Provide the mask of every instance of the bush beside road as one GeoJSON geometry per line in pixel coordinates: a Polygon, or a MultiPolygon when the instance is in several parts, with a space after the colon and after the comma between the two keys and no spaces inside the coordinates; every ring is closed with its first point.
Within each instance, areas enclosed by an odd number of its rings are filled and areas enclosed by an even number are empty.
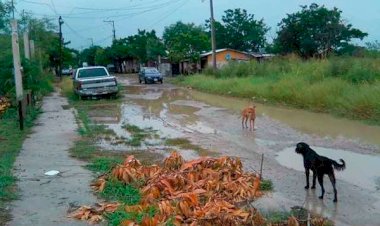
{"type": "Polygon", "coordinates": [[[285,105],[320,112],[330,113],[353,119],[370,121],[379,124],[380,120],[380,69],[380,58],[333,58],[326,60],[310,60],[306,61],[293,57],[275,59],[261,63],[256,62],[244,63],[235,63],[224,67],[215,73],[210,70],[205,70],[203,74],[178,78],[172,81],[177,84],[216,94],[253,99],[254,101],[285,105]]]}

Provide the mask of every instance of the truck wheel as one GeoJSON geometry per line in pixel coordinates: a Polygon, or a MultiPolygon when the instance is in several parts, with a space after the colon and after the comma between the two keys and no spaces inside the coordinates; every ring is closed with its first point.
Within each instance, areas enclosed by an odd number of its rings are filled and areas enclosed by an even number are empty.
{"type": "Polygon", "coordinates": [[[140,85],[142,82],[142,80],[140,78],[139,81],[140,85]]]}
{"type": "Polygon", "coordinates": [[[144,79],[144,83],[147,84],[148,84],[147,79],[144,79]]]}
{"type": "Polygon", "coordinates": [[[161,78],[160,83],[163,84],[163,80],[161,78]]]}

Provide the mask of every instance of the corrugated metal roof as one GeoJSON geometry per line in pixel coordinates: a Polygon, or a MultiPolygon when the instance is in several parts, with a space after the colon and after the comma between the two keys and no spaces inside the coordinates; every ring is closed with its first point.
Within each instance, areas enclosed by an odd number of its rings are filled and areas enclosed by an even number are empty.
{"type": "MultiPolygon", "coordinates": [[[[225,51],[229,51],[227,50],[237,52],[251,56],[257,58],[265,57],[264,54],[260,53],[250,53],[238,50],[228,48],[224,48],[222,49],[218,49],[217,48],[216,53],[224,52],[225,51]]],[[[210,51],[205,53],[204,53],[199,56],[203,57],[208,56],[212,54],[212,51],[210,51]]]]}
{"type": "MultiPolygon", "coordinates": [[[[201,57],[207,56],[212,54],[212,51],[211,51],[201,54],[201,57]]],[[[218,49],[217,48],[216,53],[222,52],[230,49],[225,48],[223,49],[218,49]]]]}

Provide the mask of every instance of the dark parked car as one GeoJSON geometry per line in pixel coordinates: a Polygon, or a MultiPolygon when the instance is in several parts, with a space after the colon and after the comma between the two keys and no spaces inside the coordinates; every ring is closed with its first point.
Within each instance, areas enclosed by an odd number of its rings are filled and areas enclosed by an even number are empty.
{"type": "Polygon", "coordinates": [[[142,83],[143,80],[145,84],[152,82],[160,82],[162,85],[163,81],[163,78],[161,74],[156,68],[152,67],[143,67],[140,69],[139,76],[139,83],[142,83]]]}
{"type": "Polygon", "coordinates": [[[73,71],[71,71],[73,70],[69,68],[66,68],[62,69],[62,75],[71,75],[73,71]]]}
{"type": "Polygon", "coordinates": [[[111,96],[112,95],[116,95],[118,91],[117,81],[115,77],[110,75],[106,68],[97,66],[98,67],[88,67],[80,68],[76,70],[73,76],[73,82],[74,92],[82,98],[90,96],[107,95],[111,96]]]}

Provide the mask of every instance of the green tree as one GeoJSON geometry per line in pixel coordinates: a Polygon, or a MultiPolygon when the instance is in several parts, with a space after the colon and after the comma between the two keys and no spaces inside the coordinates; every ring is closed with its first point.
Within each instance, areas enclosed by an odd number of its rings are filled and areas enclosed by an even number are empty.
{"type": "Polygon", "coordinates": [[[98,48],[95,53],[95,57],[94,60],[96,65],[99,65],[106,66],[112,62],[110,56],[108,54],[110,48],[109,47],[105,49],[101,48],[98,48]]]}
{"type": "Polygon", "coordinates": [[[163,35],[163,39],[166,47],[169,52],[169,56],[172,61],[177,62],[184,59],[189,59],[194,62],[198,60],[201,52],[206,51],[210,49],[210,41],[209,36],[203,27],[194,25],[193,23],[184,24],[180,21],[165,28],[163,35]]]}
{"type": "Polygon", "coordinates": [[[163,44],[160,39],[156,36],[156,32],[153,30],[149,32],[148,32],[144,30],[138,30],[138,32],[136,35],[130,36],[126,38],[126,43],[129,55],[133,57],[136,57],[141,63],[145,63],[149,60],[157,60],[158,56],[161,55],[161,56],[165,55],[165,48],[163,44]]]}
{"type": "Polygon", "coordinates": [[[347,24],[341,19],[342,11],[336,8],[328,9],[324,6],[320,6],[314,3],[309,6],[301,6],[301,11],[292,14],[288,14],[279,24],[278,36],[274,41],[276,51],[283,54],[294,53],[306,58],[313,57],[325,57],[351,41],[351,39],[356,38],[363,39],[367,34],[357,29],[353,28],[351,24],[347,24]]]}
{"type": "Polygon", "coordinates": [[[153,61],[157,60],[158,56],[165,56],[165,47],[163,43],[157,36],[154,30],[151,31],[139,30],[137,34],[130,36],[121,39],[115,40],[110,48],[105,50],[104,54],[108,61],[112,61],[118,64],[120,64],[122,60],[128,57],[132,57],[138,59],[140,63],[145,63],[148,61],[153,61]]]}
{"type": "Polygon", "coordinates": [[[4,2],[0,1],[0,32],[10,31],[9,30],[9,21],[11,9],[11,5],[10,2],[4,2]]]}
{"type": "MultiPolygon", "coordinates": [[[[224,15],[222,17],[222,22],[215,22],[215,28],[217,48],[230,48],[239,50],[244,51],[258,51],[265,46],[266,42],[265,34],[270,30],[264,23],[263,19],[259,20],[255,19],[253,14],[249,14],[246,10],[238,8],[233,10],[232,9],[226,10],[224,15]]],[[[211,28],[209,19],[206,23],[206,27],[211,28]]]]}
{"type": "Polygon", "coordinates": [[[85,49],[80,52],[80,56],[79,58],[81,63],[86,62],[87,62],[88,65],[93,65],[91,66],[97,65],[96,58],[95,60],[97,51],[98,51],[103,48],[99,46],[92,46],[90,47],[85,49]]]}
{"type": "MultiPolygon", "coordinates": [[[[51,78],[47,72],[55,64],[51,64],[50,57],[53,53],[54,45],[52,41],[56,40],[58,44],[57,36],[49,20],[45,19],[38,19],[24,16],[19,21],[19,29],[21,34],[27,27],[30,29],[30,38],[35,41],[35,47],[36,53],[35,57],[30,60],[25,59],[23,53],[23,40],[20,36],[20,49],[23,71],[23,85],[24,89],[32,89],[36,95],[42,94],[52,89],[52,87],[49,81],[51,78]]],[[[3,10],[0,14],[0,21],[7,21],[0,30],[0,95],[6,95],[14,97],[15,93],[14,88],[13,63],[11,40],[11,36],[9,32],[9,14],[5,13],[5,15],[3,10]]],[[[0,2],[1,8],[4,5],[0,2]]]]}

